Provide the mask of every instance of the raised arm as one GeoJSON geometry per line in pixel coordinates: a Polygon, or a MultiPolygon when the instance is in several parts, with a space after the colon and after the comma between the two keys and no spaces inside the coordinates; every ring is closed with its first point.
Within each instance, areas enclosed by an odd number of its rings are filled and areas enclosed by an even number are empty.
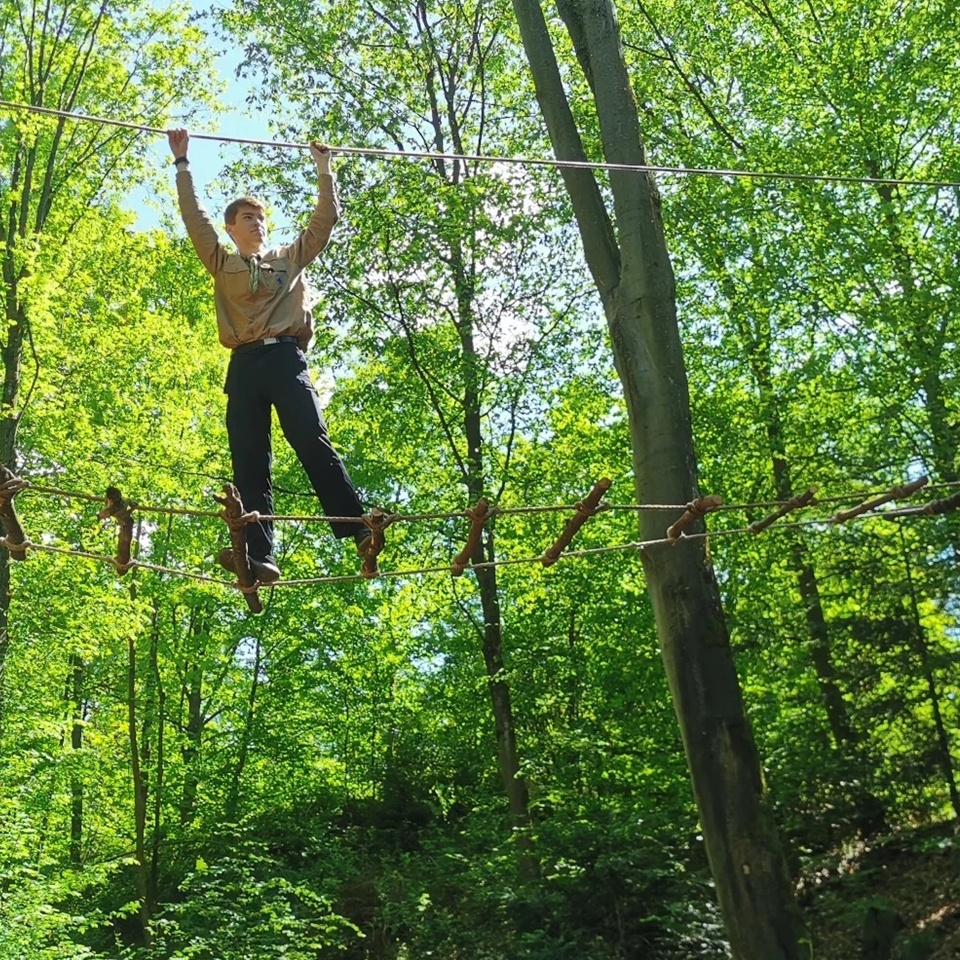
{"type": "Polygon", "coordinates": [[[188,153],[189,135],[187,129],[179,128],[168,131],[168,141],[174,160],[178,198],[181,215],[191,241],[202,263],[211,274],[216,274],[228,254],[220,242],[216,227],[197,197],[189,167],[188,153]]]}
{"type": "Polygon", "coordinates": [[[332,152],[327,145],[313,140],[310,145],[310,152],[316,166],[319,181],[318,190],[318,202],[307,226],[297,239],[286,248],[286,256],[303,268],[315,259],[327,245],[334,226],[339,218],[340,210],[335,181],[331,171],[330,163],[332,152]]]}

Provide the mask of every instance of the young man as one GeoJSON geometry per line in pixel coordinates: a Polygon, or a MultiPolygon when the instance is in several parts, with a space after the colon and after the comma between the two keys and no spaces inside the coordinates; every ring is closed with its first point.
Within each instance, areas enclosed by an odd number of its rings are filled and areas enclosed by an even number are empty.
{"type": "MultiPolygon", "coordinates": [[[[360,517],[363,511],[355,489],[328,436],[317,393],[308,373],[304,352],[313,336],[313,323],[304,268],[324,250],[340,213],[327,145],[312,142],[309,149],[319,175],[319,200],[306,228],[289,246],[268,247],[264,204],[247,196],[228,205],[224,215],[226,230],[238,252],[230,253],[220,242],[216,228],[197,198],[189,167],[187,130],[177,128],[168,132],[168,142],[173,153],[180,212],[199,259],[214,278],[214,298],[220,341],[231,353],[224,390],[227,395],[226,421],[235,482],[246,511],[273,514],[271,430],[271,408],[275,406],[281,429],[302,464],[327,516],[360,517]]],[[[273,553],[273,524],[267,520],[247,526],[247,543],[252,572],[265,585],[281,577],[273,553]]],[[[361,557],[370,541],[370,531],[361,522],[332,523],[336,538],[354,537],[361,557]]],[[[235,570],[232,549],[221,550],[219,560],[227,570],[235,570]]]]}

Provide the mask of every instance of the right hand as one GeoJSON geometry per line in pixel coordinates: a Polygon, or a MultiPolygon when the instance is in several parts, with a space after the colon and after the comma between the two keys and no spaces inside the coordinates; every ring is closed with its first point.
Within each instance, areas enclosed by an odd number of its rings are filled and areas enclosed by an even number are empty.
{"type": "Polygon", "coordinates": [[[168,141],[172,153],[175,158],[187,156],[189,140],[189,135],[187,130],[183,128],[177,128],[167,131],[168,141]]]}

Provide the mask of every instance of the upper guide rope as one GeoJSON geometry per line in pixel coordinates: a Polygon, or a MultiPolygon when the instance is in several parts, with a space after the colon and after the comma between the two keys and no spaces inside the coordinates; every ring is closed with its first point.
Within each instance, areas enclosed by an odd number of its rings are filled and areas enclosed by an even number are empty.
{"type": "MultiPolygon", "coordinates": [[[[942,180],[922,180],[830,174],[811,174],[776,171],[754,171],[720,168],[598,162],[582,160],[522,157],[401,150],[367,147],[335,146],[332,153],[387,158],[403,158],[468,162],[501,163],[528,166],[619,172],[657,173],[673,175],[748,178],[788,181],[933,188],[960,188],[960,181],[942,180]]],[[[0,100],[0,107],[123,128],[165,136],[165,129],[131,122],[60,110],[53,108],[0,100]]],[[[310,144],[196,133],[190,133],[191,139],[291,149],[308,150],[310,144]]]]}

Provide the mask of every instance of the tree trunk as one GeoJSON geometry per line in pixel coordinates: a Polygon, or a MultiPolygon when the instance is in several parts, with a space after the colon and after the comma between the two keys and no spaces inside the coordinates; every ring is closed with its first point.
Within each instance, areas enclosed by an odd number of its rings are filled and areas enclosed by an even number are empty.
{"type": "Polygon", "coordinates": [[[191,822],[195,814],[199,785],[199,761],[204,721],[202,710],[202,669],[196,661],[186,664],[183,692],[187,708],[187,720],[184,730],[186,741],[182,749],[182,755],[184,771],[180,807],[180,823],[184,825],[191,822]]]}
{"type": "MultiPolygon", "coordinates": [[[[73,653],[70,659],[71,672],[70,691],[70,699],[72,710],[71,747],[76,755],[83,747],[83,732],[84,712],[83,689],[84,664],[79,654],[73,653]]],[[[78,867],[82,861],[83,817],[83,780],[75,768],[71,776],[71,811],[69,856],[71,865],[78,867]]]]}
{"type": "Polygon", "coordinates": [[[148,859],[146,849],[147,787],[146,776],[141,759],[141,748],[137,722],[136,659],[136,640],[131,636],[128,642],[128,731],[131,754],[131,768],[134,798],[136,867],[135,872],[137,895],[139,906],[138,913],[143,941],[148,946],[151,941],[151,913],[148,859]]]}
{"type": "MultiPolygon", "coordinates": [[[[15,253],[19,239],[17,231],[17,203],[12,203],[10,210],[2,261],[2,272],[5,290],[4,316],[6,331],[6,339],[0,351],[3,363],[3,381],[0,396],[4,413],[0,417],[0,463],[16,473],[16,437],[20,414],[19,409],[23,344],[26,319],[18,297],[19,281],[22,271],[15,265],[15,253]]],[[[0,547],[0,739],[3,733],[5,710],[6,668],[10,648],[9,611],[11,596],[10,555],[6,547],[0,547]]]]}
{"type": "MultiPolygon", "coordinates": [[[[495,567],[485,567],[475,571],[480,590],[483,616],[482,645],[495,726],[498,761],[511,815],[521,851],[521,872],[528,880],[536,874],[536,866],[529,853],[529,840],[526,831],[530,826],[529,795],[527,784],[521,775],[510,688],[505,676],[503,650],[503,627],[495,567]]],[[[462,249],[458,242],[451,245],[451,259],[458,302],[458,331],[460,336],[464,377],[464,429],[467,445],[464,478],[469,501],[475,504],[485,493],[486,481],[483,454],[484,445],[481,418],[481,400],[477,377],[478,359],[474,339],[474,310],[472,285],[465,269],[462,249]]],[[[471,557],[471,563],[478,564],[495,561],[495,541],[492,527],[487,526],[471,557]]]]}
{"type": "Polygon", "coordinates": [[[157,902],[162,824],[164,767],[165,697],[159,667],[159,608],[155,606],[152,621],[150,651],[150,705],[156,726],[156,752],[153,767],[153,805],[150,858],[148,881],[148,895],[151,906],[157,902]]]}
{"type": "Polygon", "coordinates": [[[898,530],[906,569],[909,597],[914,624],[915,645],[925,680],[932,711],[936,736],[936,753],[944,775],[955,817],[960,819],[960,791],[958,791],[949,740],[942,715],[940,700],[934,675],[922,620],[908,552],[901,526],[898,530]]]}
{"type": "MultiPolygon", "coordinates": [[[[256,717],[256,703],[260,682],[262,647],[259,637],[255,642],[254,659],[245,715],[240,735],[237,760],[234,765],[230,790],[226,802],[225,811],[227,822],[236,822],[239,810],[242,778],[249,752],[249,748],[256,717]]],[[[344,761],[346,766],[346,756],[344,761]]]]}
{"type": "MultiPolygon", "coordinates": [[[[503,631],[496,567],[476,569],[484,624],[478,626],[494,721],[498,764],[520,853],[519,870],[524,879],[533,879],[539,870],[530,849],[529,830],[530,825],[529,790],[521,774],[510,687],[505,675],[503,631]]],[[[463,438],[467,448],[463,455],[451,429],[447,433],[470,504],[488,494],[481,408],[483,394],[478,374],[483,362],[477,352],[474,335],[477,321],[475,264],[467,254],[474,245],[464,227],[451,232],[445,240],[443,261],[449,265],[457,305],[453,321],[459,338],[462,381],[463,438]]],[[[419,4],[417,22],[423,36],[427,38],[434,61],[425,77],[426,93],[431,109],[433,144],[438,153],[446,150],[444,130],[448,131],[453,148],[459,155],[465,152],[456,103],[458,63],[451,63],[436,46],[425,6],[419,4]],[[438,96],[437,77],[445,98],[442,103],[438,96]]],[[[468,179],[468,171],[463,161],[452,161],[449,169],[446,160],[436,159],[433,166],[440,179],[456,187],[468,179]]],[[[489,525],[472,551],[471,562],[475,564],[496,561],[493,529],[489,525]]],[[[429,388],[428,374],[415,362],[416,370],[429,388]]],[[[414,352],[412,330],[404,326],[413,358],[414,352]]],[[[439,403],[434,403],[437,415],[443,423],[445,414],[439,403]]]]}
{"type": "MultiPolygon", "coordinates": [[[[777,831],[764,793],[755,741],[745,713],[716,582],[701,540],[671,546],[657,545],[642,552],[664,663],[682,735],[711,868],[734,957],[740,960],[796,960],[806,954],[798,944],[803,928],[793,896],[777,831]]],[[[610,171],[616,229],[602,201],[598,185],[590,171],[565,169],[562,173],[574,207],[588,264],[603,302],[630,421],[638,501],[685,503],[697,494],[688,391],[677,322],[674,277],[662,230],[659,197],[649,176],[636,172],[610,171]]],[[[561,0],[559,8],[594,96],[607,163],[644,164],[636,105],[623,59],[615,13],[609,0],[561,0]]],[[[532,0],[513,0],[543,115],[559,159],[584,160],[584,153],[561,80],[541,8],[532,0]]],[[[641,532],[644,540],[664,537],[663,514],[641,513],[641,532]]]]}
{"type": "MultiPolygon", "coordinates": [[[[767,438],[774,491],[777,498],[786,501],[795,495],[780,410],[782,405],[774,386],[772,366],[772,323],[768,312],[762,310],[751,319],[742,302],[736,285],[722,258],[718,258],[718,267],[724,292],[731,304],[731,316],[739,335],[741,349],[748,363],[758,394],[760,417],[767,438]]],[[[801,542],[794,539],[790,543],[789,556],[803,605],[807,630],[811,643],[811,658],[834,743],[839,750],[854,746],[857,738],[849,719],[847,706],[837,680],[837,671],[834,665],[827,619],[822,605],[816,573],[801,542]]]]}

